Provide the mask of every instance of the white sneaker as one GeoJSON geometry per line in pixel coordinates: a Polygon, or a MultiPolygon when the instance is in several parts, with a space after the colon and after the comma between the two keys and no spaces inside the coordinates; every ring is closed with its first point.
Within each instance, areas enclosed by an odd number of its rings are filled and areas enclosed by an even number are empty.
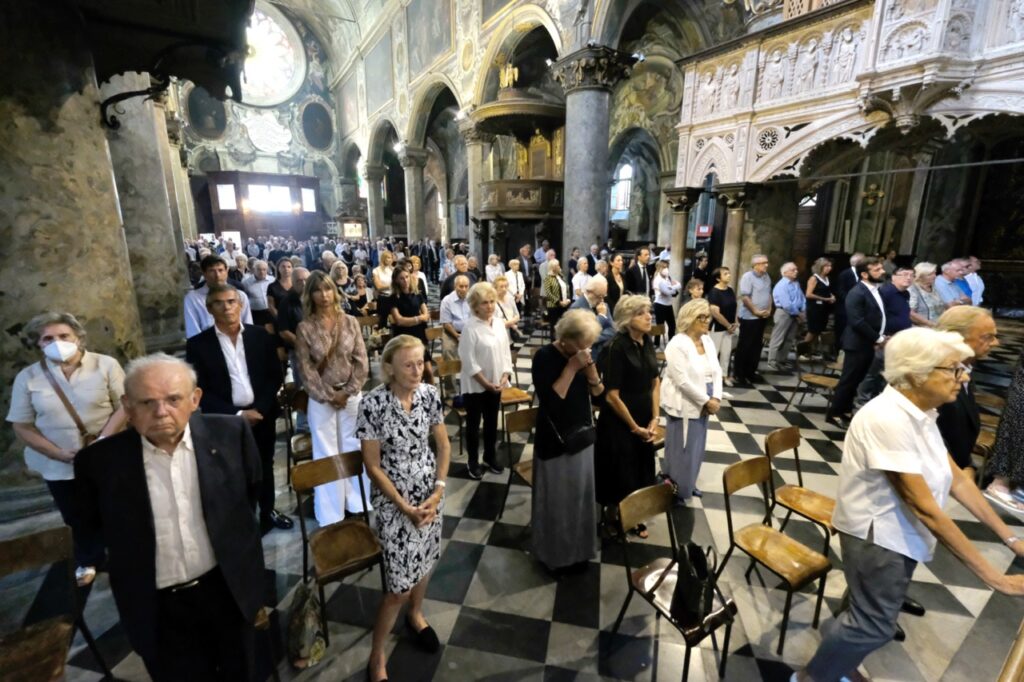
{"type": "Polygon", "coordinates": [[[1010,492],[995,488],[991,485],[983,491],[983,495],[991,502],[1002,509],[1010,512],[1019,517],[1024,518],[1024,504],[1016,500],[1010,492]]]}

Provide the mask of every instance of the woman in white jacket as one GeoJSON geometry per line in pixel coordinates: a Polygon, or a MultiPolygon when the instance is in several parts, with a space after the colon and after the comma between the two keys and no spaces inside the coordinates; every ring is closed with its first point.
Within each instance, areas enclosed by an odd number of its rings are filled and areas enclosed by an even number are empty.
{"type": "Polygon", "coordinates": [[[722,371],[714,344],[709,334],[711,316],[709,303],[704,299],[694,299],[680,309],[677,319],[678,334],[672,338],[666,349],[666,363],[661,392],[661,408],[667,419],[665,442],[665,472],[678,486],[677,496],[686,501],[692,496],[701,497],[702,493],[696,486],[697,476],[705,455],[708,418],[719,411],[722,394],[722,371]]]}

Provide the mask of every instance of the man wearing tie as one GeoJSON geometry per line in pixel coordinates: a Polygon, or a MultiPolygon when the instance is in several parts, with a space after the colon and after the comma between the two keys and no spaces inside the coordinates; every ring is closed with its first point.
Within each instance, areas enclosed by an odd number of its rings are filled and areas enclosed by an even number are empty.
{"type": "Polygon", "coordinates": [[[186,360],[195,368],[202,395],[200,406],[204,414],[224,414],[241,416],[249,423],[257,445],[262,466],[262,480],[259,497],[261,532],[265,534],[274,528],[288,529],[294,525],[291,519],[274,509],[275,494],[273,464],[278,408],[277,394],[283,382],[281,364],[277,357],[274,339],[263,328],[241,324],[237,291],[225,285],[211,286],[206,305],[214,319],[214,326],[189,339],[186,345],[186,360]]]}
{"type": "Polygon", "coordinates": [[[644,295],[650,298],[652,293],[650,275],[647,267],[651,253],[649,247],[641,247],[638,252],[636,262],[626,271],[624,279],[624,284],[626,293],[644,295]]]}
{"type": "Polygon", "coordinates": [[[842,430],[847,427],[857,388],[869,370],[875,355],[875,349],[885,342],[886,313],[878,288],[884,281],[884,267],[878,258],[863,258],[855,268],[861,281],[846,294],[845,305],[847,324],[841,340],[844,357],[842,373],[824,420],[842,430]]]}

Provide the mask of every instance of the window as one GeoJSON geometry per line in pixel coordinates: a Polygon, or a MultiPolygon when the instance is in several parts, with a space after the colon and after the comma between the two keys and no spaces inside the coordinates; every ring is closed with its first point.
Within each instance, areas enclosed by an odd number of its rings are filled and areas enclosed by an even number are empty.
{"type": "Polygon", "coordinates": [[[248,209],[254,212],[265,213],[290,213],[293,209],[290,188],[286,186],[252,185],[248,185],[248,209]]]}
{"type": "Polygon", "coordinates": [[[628,214],[630,206],[630,197],[632,189],[633,172],[633,168],[631,164],[624,164],[617,171],[611,192],[611,208],[612,212],[622,211],[628,214]]]}
{"type": "Polygon", "coordinates": [[[301,85],[306,73],[305,53],[300,39],[295,29],[284,15],[275,8],[261,1],[255,9],[246,32],[247,47],[242,86],[242,96],[244,103],[257,106],[270,106],[282,103],[292,97],[301,85]]]}
{"type": "Polygon", "coordinates": [[[315,191],[311,188],[301,188],[302,207],[302,211],[315,213],[317,209],[316,208],[315,191]]]}
{"type": "Polygon", "coordinates": [[[441,198],[439,191],[436,196],[437,196],[437,216],[440,221],[444,221],[446,217],[445,210],[445,205],[441,198]]]}
{"type": "Polygon", "coordinates": [[[234,185],[228,184],[217,184],[216,189],[219,209],[223,211],[228,210],[237,210],[236,198],[234,185]]]}

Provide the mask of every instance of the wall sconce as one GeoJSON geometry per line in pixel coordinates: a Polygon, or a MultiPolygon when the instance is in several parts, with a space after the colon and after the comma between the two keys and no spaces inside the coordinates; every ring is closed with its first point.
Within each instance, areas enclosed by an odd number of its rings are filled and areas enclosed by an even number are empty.
{"type": "Polygon", "coordinates": [[[885,196],[885,192],[879,188],[879,184],[872,183],[868,186],[868,190],[861,193],[862,198],[868,206],[874,206],[878,200],[885,196]]]}

